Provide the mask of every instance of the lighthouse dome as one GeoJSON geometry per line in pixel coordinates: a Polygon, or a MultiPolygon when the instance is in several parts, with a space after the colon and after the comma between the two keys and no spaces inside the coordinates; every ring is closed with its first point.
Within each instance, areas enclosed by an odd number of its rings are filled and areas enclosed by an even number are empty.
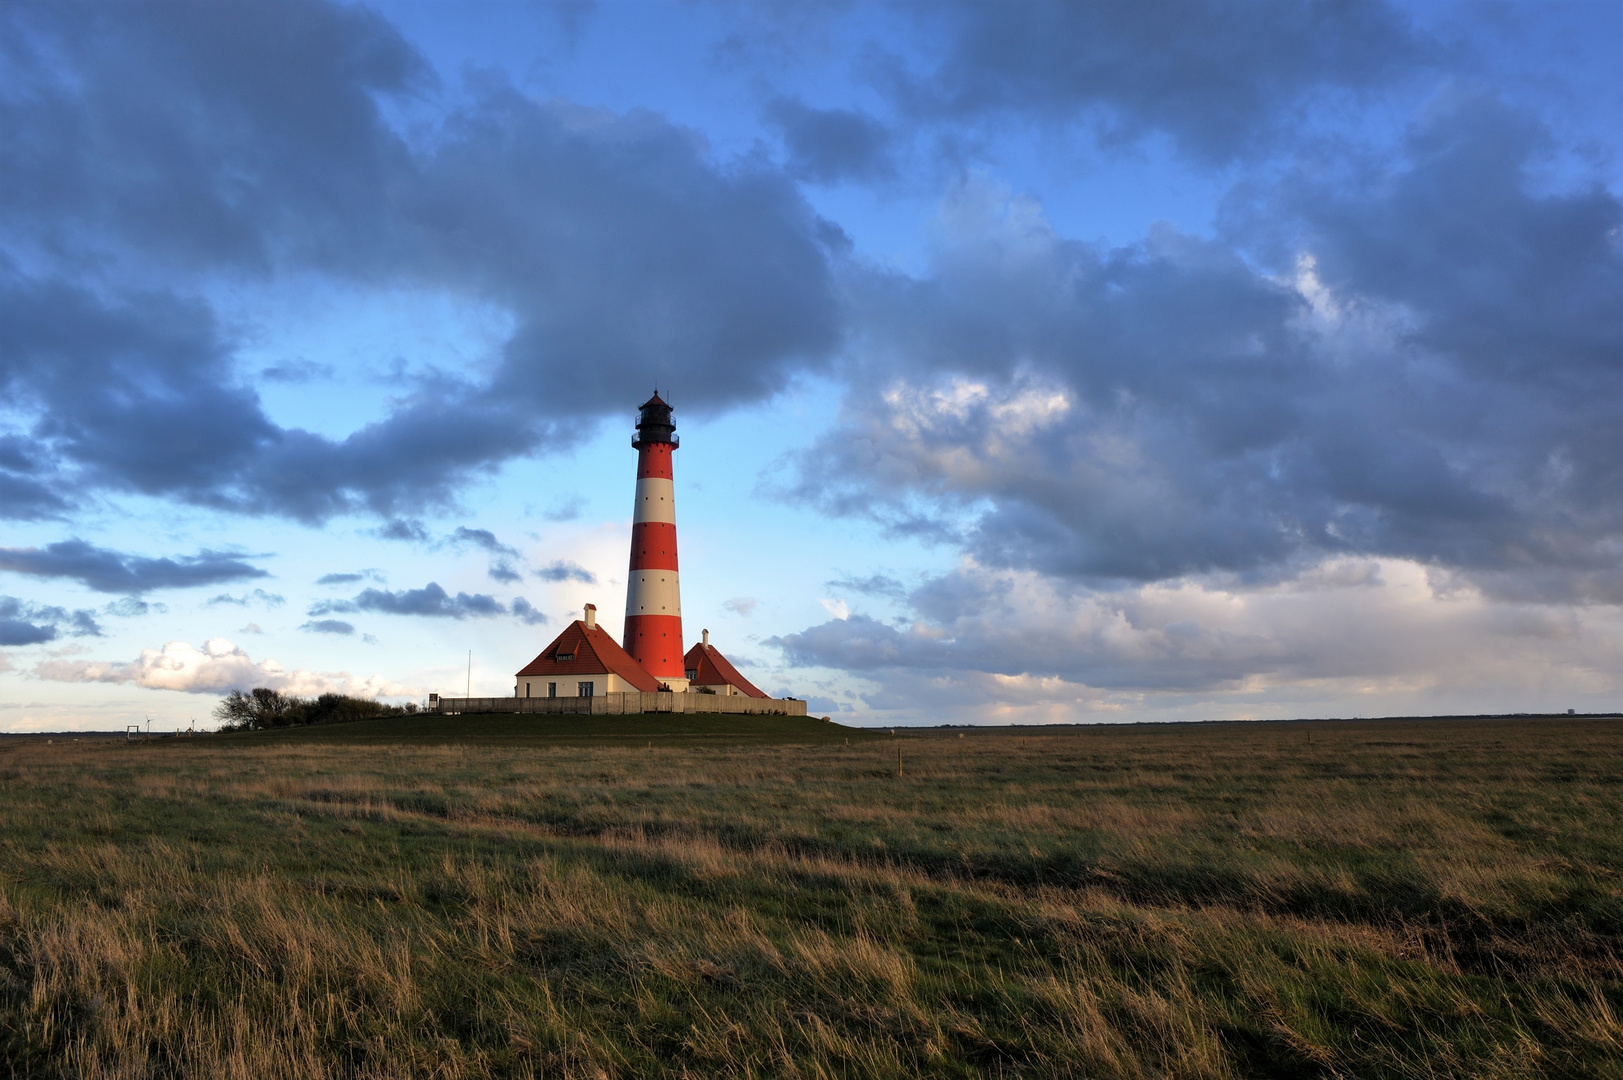
{"type": "Polygon", "coordinates": [[[657,391],[650,399],[640,406],[632,446],[640,448],[643,444],[665,443],[674,447],[679,446],[679,439],[675,434],[671,406],[662,399],[657,391]]]}

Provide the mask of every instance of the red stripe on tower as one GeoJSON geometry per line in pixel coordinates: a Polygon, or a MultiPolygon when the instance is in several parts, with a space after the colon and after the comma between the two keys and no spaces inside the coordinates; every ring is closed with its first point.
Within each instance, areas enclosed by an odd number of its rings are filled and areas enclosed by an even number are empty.
{"type": "Polygon", "coordinates": [[[623,647],[649,674],[678,692],[687,688],[682,640],[673,479],[673,451],[679,446],[670,406],[656,394],[640,407],[633,445],[639,452],[623,647]]]}

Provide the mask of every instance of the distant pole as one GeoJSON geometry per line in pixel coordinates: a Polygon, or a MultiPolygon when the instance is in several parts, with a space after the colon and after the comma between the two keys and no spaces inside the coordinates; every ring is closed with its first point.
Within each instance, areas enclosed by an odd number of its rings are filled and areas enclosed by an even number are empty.
{"type": "Polygon", "coordinates": [[[471,648],[468,653],[468,663],[467,680],[465,692],[465,699],[471,698],[471,648]]]}
{"type": "Polygon", "coordinates": [[[901,748],[898,744],[897,749],[897,759],[896,774],[899,778],[903,775],[902,754],[901,748]]]}

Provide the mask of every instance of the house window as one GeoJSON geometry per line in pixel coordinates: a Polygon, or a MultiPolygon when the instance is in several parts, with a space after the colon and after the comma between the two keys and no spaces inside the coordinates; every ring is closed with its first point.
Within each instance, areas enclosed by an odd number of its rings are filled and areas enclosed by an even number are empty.
{"type": "Polygon", "coordinates": [[[686,669],[685,675],[689,681],[696,681],[698,673],[697,669],[686,669]]]}
{"type": "Polygon", "coordinates": [[[560,652],[555,654],[555,662],[567,662],[572,661],[576,658],[573,652],[566,653],[560,652]]]}
{"type": "Polygon", "coordinates": [[[531,684],[527,682],[525,685],[525,697],[528,698],[531,696],[531,684]]]}
{"type": "Polygon", "coordinates": [[[591,681],[582,681],[578,683],[578,697],[593,697],[594,683],[591,681]]]}
{"type": "Polygon", "coordinates": [[[557,682],[549,682],[547,696],[549,698],[555,698],[557,695],[557,682]]]}

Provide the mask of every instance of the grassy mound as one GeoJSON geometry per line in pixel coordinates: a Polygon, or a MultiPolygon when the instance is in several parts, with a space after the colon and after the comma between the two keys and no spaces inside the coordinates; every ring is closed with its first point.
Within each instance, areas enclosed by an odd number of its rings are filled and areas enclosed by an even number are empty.
{"type": "Polygon", "coordinates": [[[487,714],[448,716],[418,714],[303,727],[221,734],[208,741],[251,744],[364,743],[370,744],[619,745],[651,742],[660,745],[706,742],[722,744],[836,744],[879,737],[873,732],[826,722],[814,717],[746,716],[715,714],[664,714],[621,716],[551,716],[487,714]]]}

